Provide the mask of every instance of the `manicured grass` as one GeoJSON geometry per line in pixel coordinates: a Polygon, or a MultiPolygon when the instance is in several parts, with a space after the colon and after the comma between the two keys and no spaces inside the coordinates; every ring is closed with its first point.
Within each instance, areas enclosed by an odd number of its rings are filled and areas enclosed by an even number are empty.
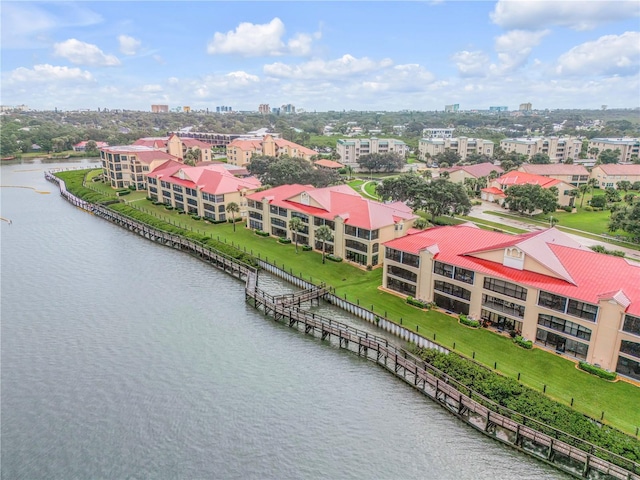
{"type": "MultiPolygon", "coordinates": [[[[611,383],[576,369],[574,363],[558,355],[538,349],[525,350],[515,345],[510,338],[482,329],[470,329],[459,324],[456,318],[439,311],[423,311],[406,304],[404,299],[378,289],[382,282],[382,268],[366,271],[346,263],[322,262],[321,254],[313,251],[295,253],[295,246],[281,244],[274,238],[260,237],[239,222],[235,233],[231,224],[212,225],[155,205],[144,199],[134,203],[137,208],[190,230],[211,236],[270,262],[285,270],[315,283],[323,282],[336,289],[336,295],[363,306],[404,326],[451,349],[471,357],[491,368],[497,363],[497,371],[514,378],[520,373],[522,383],[539,390],[546,386],[546,393],[553,398],[569,405],[574,398],[574,409],[598,419],[605,412],[604,422],[632,434],[640,423],[640,388],[622,381],[611,383]]],[[[460,223],[463,219],[445,217],[445,219],[460,223]]]]}
{"type": "Polygon", "coordinates": [[[375,181],[371,181],[373,182],[368,182],[366,183],[364,188],[366,193],[368,194],[371,199],[375,200],[379,200],[379,198],[376,192],[376,188],[379,182],[375,181]]]}
{"type": "Polygon", "coordinates": [[[521,229],[503,224],[473,217],[469,216],[463,216],[459,218],[472,222],[483,228],[490,229],[495,229],[500,230],[507,233],[513,233],[515,234],[524,233],[528,230],[521,229]]]}

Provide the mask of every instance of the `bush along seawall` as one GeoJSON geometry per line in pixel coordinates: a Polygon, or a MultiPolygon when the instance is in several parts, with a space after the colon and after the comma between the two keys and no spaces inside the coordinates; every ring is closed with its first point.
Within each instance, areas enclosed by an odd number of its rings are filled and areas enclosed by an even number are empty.
{"type": "MultiPolygon", "coordinates": [[[[382,365],[444,406],[478,430],[548,462],[575,476],[591,478],[615,478],[640,480],[640,443],[638,439],[586,416],[538,392],[458,354],[358,305],[348,302],[328,291],[321,296],[328,301],[398,336],[410,344],[412,352],[394,348],[393,358],[381,343],[376,348],[369,338],[349,337],[339,341],[341,348],[352,348],[359,345],[356,352],[382,365]]],[[[249,284],[249,277],[255,273],[257,286],[257,270],[261,267],[302,288],[313,289],[315,285],[232,246],[161,220],[84,186],[85,170],[44,174],[60,186],[62,196],[75,205],[151,239],[200,257],[249,284]]],[[[322,332],[323,325],[305,328],[306,333],[322,332]]],[[[318,321],[332,323],[335,330],[337,323],[321,317],[318,321]]],[[[351,327],[342,324],[338,329],[348,331],[351,327]]],[[[284,319],[286,312],[280,311],[279,317],[284,319]]],[[[275,316],[272,308],[264,311],[275,316]]],[[[297,322],[290,322],[290,326],[298,326],[297,322]]]]}

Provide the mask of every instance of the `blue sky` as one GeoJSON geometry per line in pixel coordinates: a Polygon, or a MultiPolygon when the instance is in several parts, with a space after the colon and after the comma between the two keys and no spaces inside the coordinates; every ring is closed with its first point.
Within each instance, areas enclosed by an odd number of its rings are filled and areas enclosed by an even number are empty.
{"type": "Polygon", "coordinates": [[[217,105],[229,105],[235,110],[256,110],[261,102],[276,106],[289,103],[308,111],[345,110],[442,110],[445,104],[459,103],[462,110],[504,105],[516,110],[520,103],[531,102],[535,108],[626,108],[640,107],[640,1],[558,1],[500,0],[496,1],[352,2],[150,2],[1,2],[1,100],[3,105],[25,104],[34,109],[118,108],[148,110],[155,103],[214,110],[217,105]]]}

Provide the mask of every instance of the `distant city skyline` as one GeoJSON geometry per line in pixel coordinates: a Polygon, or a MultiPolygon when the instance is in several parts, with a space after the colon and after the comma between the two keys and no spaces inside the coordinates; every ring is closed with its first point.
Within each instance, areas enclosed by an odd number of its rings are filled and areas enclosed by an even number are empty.
{"type": "Polygon", "coordinates": [[[26,105],[36,110],[105,108],[151,111],[151,104],[214,111],[218,105],[230,105],[234,111],[257,111],[260,104],[278,107],[288,103],[306,111],[351,110],[444,110],[446,105],[460,104],[460,110],[486,110],[498,106],[517,111],[522,103],[532,103],[533,109],[632,108],[640,107],[640,3],[634,0],[598,1],[538,1],[508,0],[469,2],[436,0],[424,2],[8,2],[0,3],[2,68],[0,89],[2,105],[26,105]]]}

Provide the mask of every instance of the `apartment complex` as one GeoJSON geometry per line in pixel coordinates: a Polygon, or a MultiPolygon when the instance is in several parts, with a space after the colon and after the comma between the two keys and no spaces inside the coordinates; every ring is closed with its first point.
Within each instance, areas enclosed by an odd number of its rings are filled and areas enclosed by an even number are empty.
{"type": "Polygon", "coordinates": [[[489,162],[484,162],[484,163],[462,166],[458,166],[445,169],[441,169],[441,175],[443,171],[449,172],[449,180],[455,183],[463,183],[468,179],[473,179],[477,180],[484,177],[497,176],[501,175],[504,172],[502,168],[489,162]]]}
{"type": "Polygon", "coordinates": [[[151,111],[154,113],[168,113],[169,109],[168,105],[151,104],[151,111]]]}
{"type": "Polygon", "coordinates": [[[432,228],[384,243],[383,289],[433,302],[441,308],[454,313],[462,313],[500,330],[514,330],[540,347],[569,357],[586,361],[640,381],[640,267],[622,258],[596,253],[582,246],[558,230],[551,229],[514,236],[480,229],[474,226],[461,225],[432,228]]]}
{"type": "Polygon", "coordinates": [[[562,163],[570,159],[578,159],[582,146],[582,141],[574,137],[530,137],[526,138],[514,138],[504,139],[500,141],[501,148],[507,153],[513,152],[525,155],[529,158],[538,153],[547,155],[552,163],[562,163]]]}
{"type": "Polygon", "coordinates": [[[400,155],[404,157],[409,152],[409,148],[403,141],[395,139],[381,139],[376,137],[372,137],[368,139],[337,139],[336,151],[340,157],[341,163],[352,168],[357,172],[359,168],[358,161],[361,156],[378,153],[379,154],[385,154],[392,153],[400,155]]]}
{"type": "Polygon", "coordinates": [[[528,102],[527,103],[523,103],[519,105],[519,111],[531,111],[532,109],[532,104],[528,102]]]}
{"type": "Polygon", "coordinates": [[[254,155],[276,157],[287,156],[295,158],[301,158],[310,161],[313,156],[317,155],[316,151],[289,141],[284,139],[276,138],[267,133],[264,137],[249,139],[238,138],[229,143],[226,148],[227,156],[227,161],[231,164],[242,167],[247,166],[254,155]]]}
{"type": "Polygon", "coordinates": [[[309,245],[318,251],[323,251],[323,242],[316,238],[315,233],[319,226],[326,225],[331,229],[334,239],[324,245],[325,251],[362,266],[376,266],[382,264],[381,243],[405,235],[417,217],[408,206],[400,202],[386,204],[365,199],[347,185],[319,188],[308,185],[293,184],[280,186],[248,195],[248,228],[268,232],[271,236],[290,238],[300,244],[309,245]],[[290,231],[289,222],[292,218],[300,218],[303,227],[297,232],[290,231]]]}
{"type": "Polygon", "coordinates": [[[193,167],[187,166],[178,162],[166,162],[148,174],[147,185],[148,196],[155,201],[159,201],[171,205],[176,209],[195,214],[212,221],[224,221],[229,218],[225,208],[234,201],[240,208],[240,217],[246,216],[246,196],[261,186],[260,181],[254,177],[240,178],[236,177],[222,164],[193,167]]]}
{"type": "Polygon", "coordinates": [[[177,135],[172,133],[167,137],[144,137],[135,141],[132,145],[141,146],[145,146],[156,149],[165,151],[174,156],[183,159],[188,150],[199,151],[199,157],[198,161],[212,161],[211,144],[194,138],[182,138],[177,135]]]}
{"type": "Polygon", "coordinates": [[[452,138],[453,136],[454,128],[425,128],[422,132],[423,138],[452,138]]]}
{"type": "Polygon", "coordinates": [[[532,174],[556,179],[572,185],[576,187],[588,183],[590,175],[589,171],[582,165],[572,164],[562,164],[523,164],[518,169],[519,171],[532,174]]]}
{"type": "Polygon", "coordinates": [[[460,155],[463,162],[469,154],[475,153],[489,156],[493,156],[494,146],[493,142],[487,140],[464,137],[458,137],[456,138],[424,138],[419,140],[419,158],[424,161],[440,153],[444,153],[447,149],[460,155]]]}
{"type": "Polygon", "coordinates": [[[628,181],[632,183],[640,182],[640,164],[628,164],[624,165],[616,164],[601,164],[592,168],[590,177],[596,180],[596,186],[597,186],[603,189],[608,188],[617,188],[617,183],[621,181],[628,181]]]}
{"type": "Polygon", "coordinates": [[[271,112],[269,104],[260,104],[258,109],[259,113],[264,115],[272,113],[271,112]]]}
{"type": "Polygon", "coordinates": [[[549,189],[555,187],[558,191],[558,205],[563,206],[573,206],[575,198],[571,193],[576,187],[564,181],[549,177],[518,171],[511,171],[489,182],[488,187],[481,190],[481,198],[487,201],[496,202],[502,204],[506,197],[505,190],[514,185],[538,185],[545,189],[549,189]]]}
{"type": "Polygon", "coordinates": [[[625,137],[623,138],[594,138],[589,141],[588,149],[589,153],[598,148],[598,153],[608,149],[613,150],[619,150],[620,152],[619,162],[631,162],[636,158],[640,156],[640,139],[636,138],[625,137]]]}
{"type": "Polygon", "coordinates": [[[133,187],[137,190],[147,190],[147,174],[162,164],[168,161],[173,161],[182,163],[181,159],[166,152],[149,146],[141,145],[129,145],[127,146],[121,146],[105,147],[100,150],[100,155],[104,177],[109,180],[112,188],[122,188],[133,187]]]}
{"type": "MultiPolygon", "coordinates": [[[[72,146],[75,152],[82,152],[86,151],[86,149],[88,141],[82,141],[72,146]]],[[[110,145],[106,142],[97,141],[95,142],[97,150],[98,149],[99,149],[107,147],[110,145]]]]}

